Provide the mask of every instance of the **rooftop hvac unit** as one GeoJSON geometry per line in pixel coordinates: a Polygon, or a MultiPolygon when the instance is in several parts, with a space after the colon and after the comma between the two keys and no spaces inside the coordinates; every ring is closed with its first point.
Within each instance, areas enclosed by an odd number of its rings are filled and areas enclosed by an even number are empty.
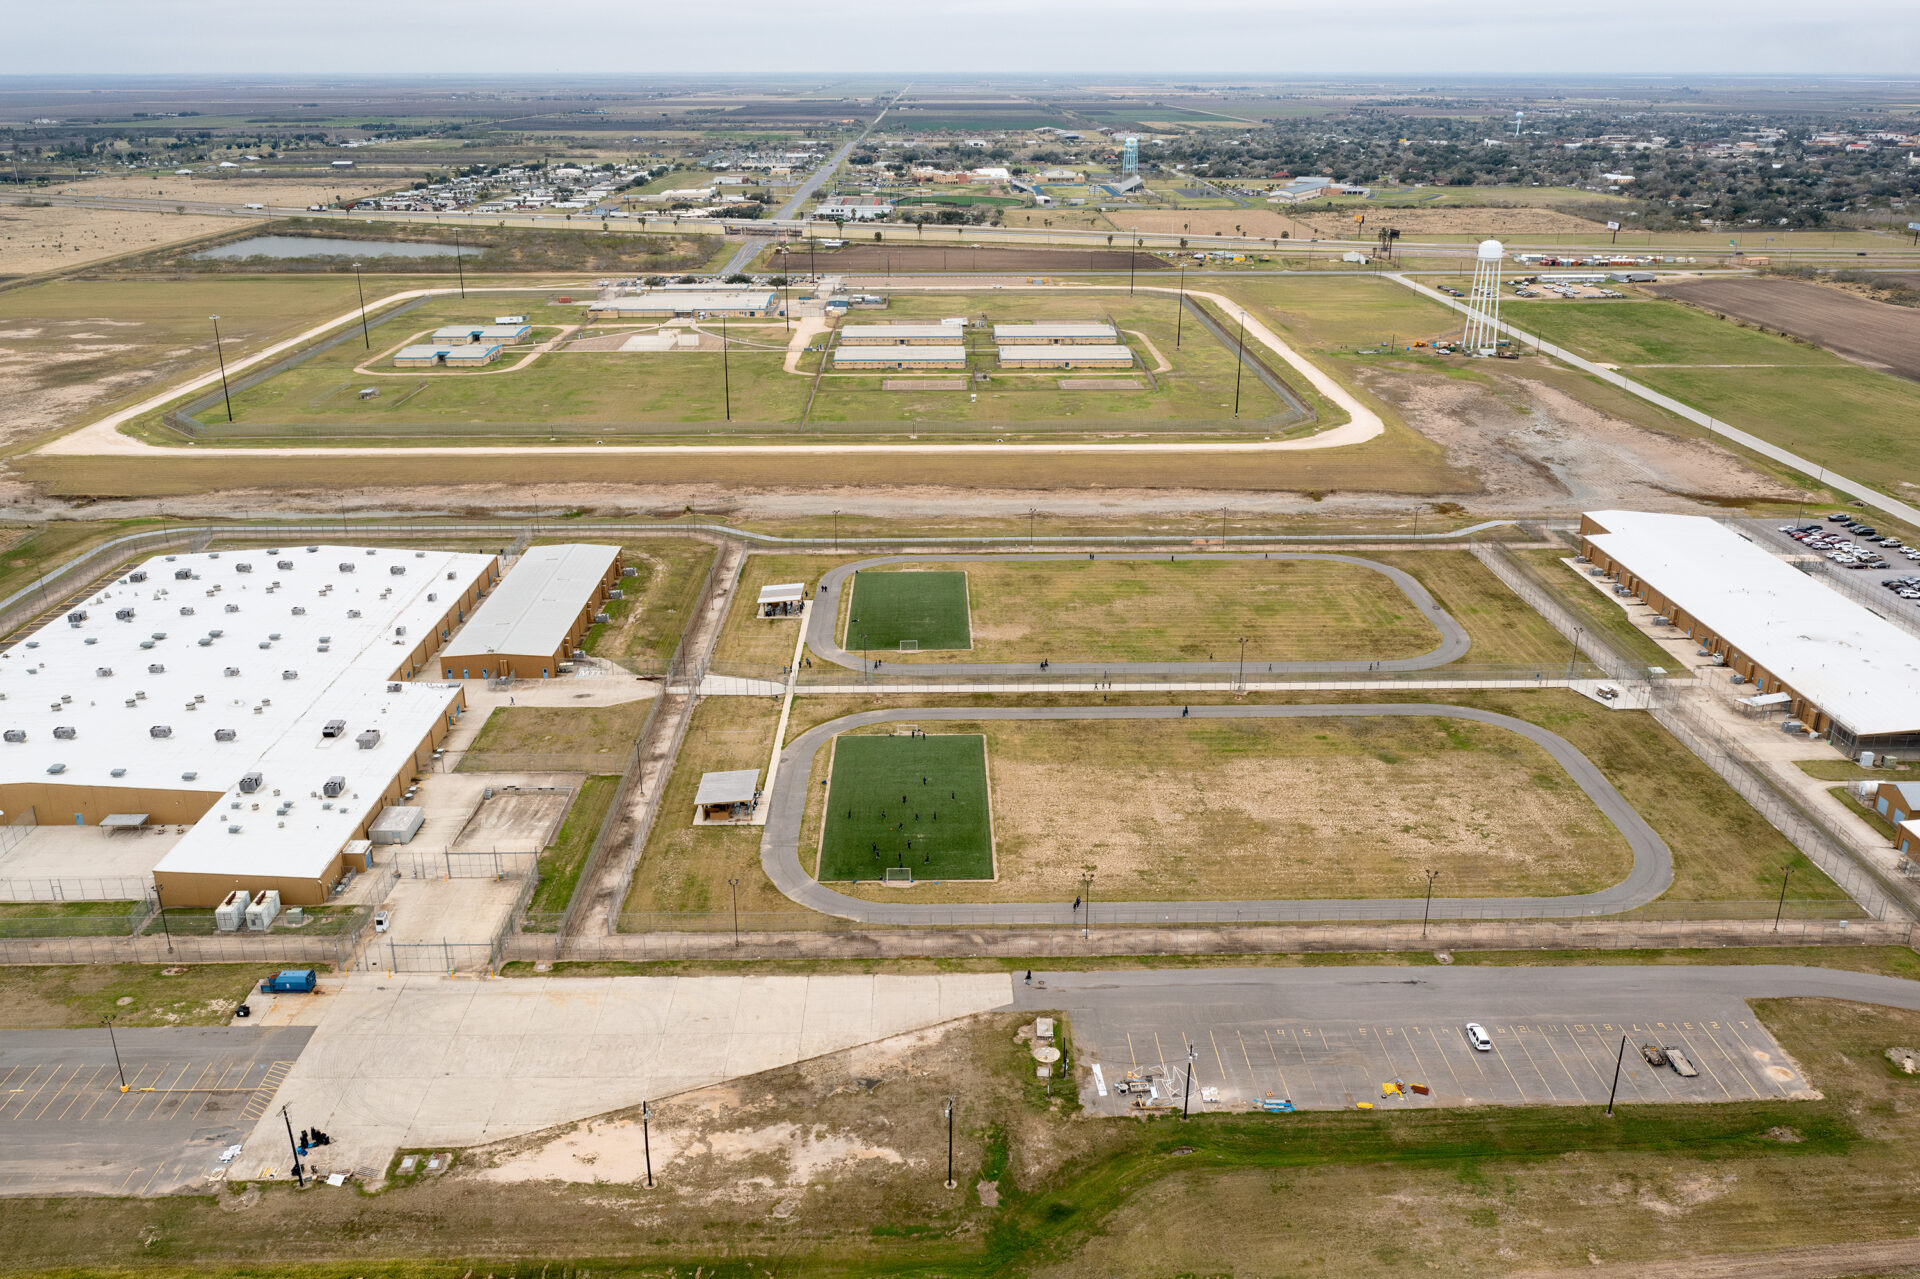
{"type": "Polygon", "coordinates": [[[9,743],[24,743],[27,739],[27,733],[20,729],[9,729],[0,734],[0,738],[9,743]]]}
{"type": "Polygon", "coordinates": [[[221,932],[238,932],[245,921],[247,909],[251,904],[250,894],[245,890],[233,890],[215,910],[216,927],[221,932]]]}
{"type": "Polygon", "coordinates": [[[140,641],[138,647],[144,650],[153,648],[156,644],[152,639],[140,641]]]}
{"type": "Polygon", "coordinates": [[[449,570],[446,575],[447,580],[457,580],[457,571],[449,570]]]}
{"type": "MultiPolygon", "coordinates": [[[[217,742],[230,742],[236,740],[237,736],[236,730],[228,728],[215,729],[214,738],[217,742]]],[[[245,788],[243,780],[243,790],[245,788]]]]}
{"type": "Polygon", "coordinates": [[[113,673],[113,668],[103,666],[96,669],[96,675],[100,677],[110,677],[113,673]]]}
{"type": "Polygon", "coordinates": [[[326,722],[322,731],[323,738],[335,738],[344,736],[346,728],[346,721],[339,719],[335,719],[326,722]]]}
{"type": "Polygon", "coordinates": [[[67,766],[63,763],[53,763],[48,766],[46,770],[48,774],[57,775],[64,773],[67,766]]]}
{"type": "Polygon", "coordinates": [[[329,777],[323,785],[322,794],[329,798],[338,797],[346,790],[346,777],[339,775],[329,777]]]}
{"type": "Polygon", "coordinates": [[[428,602],[437,602],[437,593],[429,592],[426,598],[428,602]]]}
{"type": "Polygon", "coordinates": [[[67,619],[71,625],[77,626],[87,620],[89,614],[84,610],[76,610],[67,614],[67,619]]]}
{"type": "Polygon", "coordinates": [[[172,730],[170,726],[166,725],[154,725],[150,727],[150,737],[157,739],[169,738],[172,734],[172,730]]]}
{"type": "Polygon", "coordinates": [[[392,576],[400,576],[405,574],[406,570],[405,565],[391,565],[389,571],[392,576]]]}
{"type": "Polygon", "coordinates": [[[149,664],[148,669],[148,674],[164,674],[166,667],[162,664],[154,663],[156,664],[149,664]]]}
{"type": "Polygon", "coordinates": [[[361,750],[370,750],[377,746],[381,738],[380,730],[370,729],[362,732],[356,736],[356,743],[361,750]]]}
{"type": "Polygon", "coordinates": [[[308,553],[316,553],[320,548],[316,545],[310,545],[305,548],[308,553]]]}
{"type": "Polygon", "coordinates": [[[341,562],[338,566],[339,571],[343,573],[351,573],[355,571],[355,565],[350,562],[341,562]]]}
{"type": "Polygon", "coordinates": [[[149,574],[144,570],[137,570],[129,574],[128,581],[132,583],[141,583],[147,580],[149,574]]]}
{"type": "Polygon", "coordinates": [[[197,612],[193,606],[182,606],[179,610],[179,615],[183,617],[192,616],[197,612]]]}
{"type": "Polygon", "coordinates": [[[278,641],[282,638],[281,633],[275,632],[271,633],[270,632],[268,637],[270,641],[278,641]]]}
{"type": "Polygon", "coordinates": [[[404,636],[407,632],[407,627],[403,625],[395,627],[395,634],[398,636],[404,636]]]}
{"type": "Polygon", "coordinates": [[[248,562],[236,563],[236,572],[241,573],[251,573],[253,570],[253,565],[248,562]]]}
{"type": "Polygon", "coordinates": [[[416,558],[426,558],[426,552],[422,550],[416,550],[415,555],[416,558]]]}
{"type": "Polygon", "coordinates": [[[370,557],[377,554],[377,550],[374,548],[366,548],[364,554],[370,557]]]}
{"type": "Polygon", "coordinates": [[[116,611],[116,620],[129,621],[134,620],[135,612],[133,608],[123,608],[116,611]]]}
{"type": "Polygon", "coordinates": [[[306,613],[304,606],[294,606],[291,611],[291,615],[296,616],[304,616],[306,613]]]}
{"type": "Polygon", "coordinates": [[[283,559],[276,562],[276,569],[283,571],[287,571],[293,569],[293,561],[283,559]]]}
{"type": "Polygon", "coordinates": [[[175,580],[191,580],[193,575],[190,569],[184,568],[175,570],[174,575],[175,580]]]}
{"type": "Polygon", "coordinates": [[[240,606],[235,603],[227,603],[225,606],[225,612],[230,613],[236,613],[240,611],[240,606]]]}
{"type": "Polygon", "coordinates": [[[77,729],[72,726],[56,726],[53,730],[53,735],[56,739],[65,740],[74,740],[77,736],[77,729]]]}
{"type": "Polygon", "coordinates": [[[287,669],[282,671],[281,678],[284,680],[294,680],[298,678],[298,674],[297,670],[291,669],[287,669]]]}
{"type": "Polygon", "coordinates": [[[181,778],[183,781],[190,782],[197,780],[198,775],[197,770],[190,770],[182,773],[181,778]]]}
{"type": "Polygon", "coordinates": [[[153,632],[150,637],[153,641],[164,641],[167,637],[167,632],[153,632]]]}
{"type": "Polygon", "coordinates": [[[317,643],[324,645],[331,643],[331,636],[324,635],[319,637],[317,643]]]}
{"type": "Polygon", "coordinates": [[[403,685],[399,682],[389,682],[386,689],[390,693],[398,693],[402,691],[403,685]]]}
{"type": "Polygon", "coordinates": [[[215,628],[209,630],[208,635],[210,638],[217,639],[223,637],[224,633],[224,629],[215,628]]]}
{"type": "Polygon", "coordinates": [[[236,823],[227,825],[227,833],[231,835],[236,835],[242,833],[242,826],[236,823]]]}
{"type": "Polygon", "coordinates": [[[362,615],[361,611],[357,609],[350,609],[347,614],[348,619],[359,619],[362,615]]]}
{"type": "Polygon", "coordinates": [[[240,675],[240,667],[229,666],[223,669],[225,677],[236,677],[240,675]]]}
{"type": "Polygon", "coordinates": [[[117,767],[110,770],[110,776],[116,778],[123,777],[127,770],[123,767],[117,767]]]}
{"type": "Polygon", "coordinates": [[[258,771],[250,771],[241,778],[238,784],[241,792],[247,794],[255,793],[260,789],[263,783],[263,775],[258,771]]]}

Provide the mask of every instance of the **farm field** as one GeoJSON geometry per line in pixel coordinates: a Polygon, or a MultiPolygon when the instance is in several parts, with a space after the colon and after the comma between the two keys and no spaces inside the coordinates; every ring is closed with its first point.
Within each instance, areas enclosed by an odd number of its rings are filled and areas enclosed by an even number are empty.
{"type": "Polygon", "coordinates": [[[915,881],[990,880],[995,876],[994,836],[989,804],[987,739],[978,734],[939,732],[921,736],[848,734],[834,740],[816,875],[822,882],[879,881],[888,867],[910,871],[915,881]]]}
{"type": "Polygon", "coordinates": [[[1459,329],[1459,317],[1447,307],[1396,284],[1357,273],[1343,276],[1295,276],[1276,279],[1234,279],[1208,286],[1241,301],[1289,338],[1305,346],[1328,350],[1380,345],[1398,337],[1403,346],[1408,340],[1437,337],[1459,329]]]}
{"type": "Polygon", "coordinates": [[[0,279],[65,269],[230,230],[235,224],[232,218],[209,215],[181,215],[168,212],[89,208],[70,204],[25,205],[0,203],[0,279]]]}
{"type": "Polygon", "coordinates": [[[898,651],[913,648],[948,653],[971,648],[968,571],[932,570],[866,572],[855,573],[843,631],[843,645],[862,650],[898,651]]]}
{"type": "MultiPolygon", "coordinates": [[[[1624,839],[1541,748],[1498,727],[1444,719],[1333,718],[1293,722],[1217,721],[940,724],[953,733],[984,732],[991,775],[997,880],[991,884],[918,884],[906,900],[918,902],[1072,900],[1086,865],[1094,866],[1098,896],[1110,900],[1410,897],[1424,891],[1423,868],[1442,870],[1442,892],[1453,895],[1567,894],[1597,890],[1624,877],[1633,859],[1624,839]]],[[[825,801],[827,842],[821,878],[828,879],[844,806],[831,796],[825,801]]],[[[917,745],[915,739],[841,737],[836,752],[862,740],[917,745]]]]}
{"type": "MultiPolygon", "coordinates": [[[[996,662],[1041,660],[1196,661],[1234,658],[1244,636],[1248,662],[1399,658],[1428,652],[1441,636],[1387,577],[1370,569],[1325,561],[1291,560],[1247,562],[1192,560],[971,562],[961,566],[972,617],[971,654],[926,653],[936,645],[921,641],[922,655],[887,653],[886,661],[905,665],[917,660],[996,662]]],[[[909,592],[934,576],[962,576],[890,569],[859,574],[861,593],[885,584],[909,592]]],[[[864,621],[872,615],[856,595],[853,606],[864,621]]],[[[875,649],[891,647],[870,630],[875,649]]]]}
{"type": "Polygon", "coordinates": [[[1688,303],[1718,314],[1787,333],[1871,368],[1920,381],[1920,311],[1871,300],[1806,282],[1784,279],[1691,280],[1642,286],[1646,292],[1688,303]]]}
{"type": "Polygon", "coordinates": [[[1735,426],[1898,496],[1911,496],[1916,492],[1912,478],[1920,469],[1920,442],[1900,425],[1920,414],[1920,384],[1866,368],[1811,345],[1751,330],[1675,303],[1653,302],[1619,305],[1507,304],[1502,318],[1593,360],[1617,364],[1632,377],[1735,426]]]}

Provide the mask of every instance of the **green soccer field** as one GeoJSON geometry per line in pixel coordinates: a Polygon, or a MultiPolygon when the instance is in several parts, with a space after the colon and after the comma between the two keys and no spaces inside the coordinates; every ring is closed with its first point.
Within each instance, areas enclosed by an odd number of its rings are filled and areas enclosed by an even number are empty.
{"type": "Polygon", "coordinates": [[[918,880],[992,879],[994,872],[984,737],[975,733],[919,736],[842,736],[835,741],[818,876],[821,881],[880,880],[886,867],[907,867],[918,880]]]}
{"type": "Polygon", "coordinates": [[[845,647],[853,651],[899,651],[903,642],[920,650],[966,650],[972,647],[968,601],[967,576],[964,571],[869,571],[855,574],[844,640],[845,647]]]}

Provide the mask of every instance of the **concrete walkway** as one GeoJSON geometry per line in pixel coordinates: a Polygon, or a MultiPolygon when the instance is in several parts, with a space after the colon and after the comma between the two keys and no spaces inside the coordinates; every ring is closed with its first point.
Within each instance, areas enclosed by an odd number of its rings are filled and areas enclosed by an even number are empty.
{"type": "MultiPolygon", "coordinates": [[[[769,799],[769,815],[761,849],[762,870],[787,897],[810,910],[870,924],[936,926],[999,924],[1076,925],[1081,919],[1069,902],[933,905],[867,901],[842,894],[814,880],[802,867],[799,845],[814,755],[835,736],[856,728],[891,722],[1180,719],[1185,711],[1196,719],[1286,719],[1365,716],[1444,717],[1493,725],[1521,735],[1547,751],[1626,839],[1633,852],[1633,868],[1624,880],[1596,893],[1555,897],[1434,898],[1430,904],[1432,918],[1603,916],[1633,909],[1659,897],[1673,882],[1672,856],[1661,838],[1583,753],[1557,734],[1513,717],[1455,705],[1402,703],[1348,705],[1140,707],[913,707],[859,713],[822,724],[797,737],[783,752],[780,780],[769,799]]],[[[1100,920],[1112,923],[1186,923],[1420,918],[1428,904],[1421,898],[1408,899],[1100,902],[1100,920]]]]}
{"type": "MultiPolygon", "coordinates": [[[[994,554],[991,562],[1153,562],[1166,560],[1230,562],[1317,561],[1364,568],[1385,575],[1441,634],[1441,644],[1423,654],[1407,658],[1326,662],[1272,661],[1250,652],[1244,665],[1236,658],[1205,662],[1051,662],[1048,668],[1065,676],[1162,677],[1237,679],[1243,671],[1260,675],[1423,670],[1457,661],[1468,653],[1471,641],[1464,629],[1410,573],[1371,560],[1342,554],[1289,552],[1259,555],[1226,553],[1169,555],[1122,553],[1059,554],[1055,553],[994,554]]],[[[807,623],[807,645],[813,654],[848,669],[864,671],[884,667],[884,659],[874,664],[846,652],[837,637],[841,592],[850,574],[897,564],[978,562],[980,554],[881,556],[837,566],[822,575],[807,623]]],[[[894,672],[927,677],[970,677],[1037,673],[1036,660],[1018,663],[905,663],[892,668],[894,672]]]]}

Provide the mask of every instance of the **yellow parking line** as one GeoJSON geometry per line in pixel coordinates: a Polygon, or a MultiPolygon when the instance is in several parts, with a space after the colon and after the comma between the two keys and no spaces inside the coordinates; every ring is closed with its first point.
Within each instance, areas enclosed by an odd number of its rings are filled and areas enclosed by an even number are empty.
{"type": "Polygon", "coordinates": [[[67,1106],[62,1111],[59,1120],[64,1121],[72,1109],[82,1098],[92,1093],[94,1082],[107,1067],[103,1064],[96,1067],[94,1071],[80,1087],[72,1090],[67,1106]]]}
{"type": "Polygon", "coordinates": [[[1130,1058],[1132,1064],[1132,1068],[1137,1071],[1138,1065],[1137,1053],[1135,1051],[1132,1040],[1130,1030],[1126,1035],[1130,1058]]]}
{"type": "Polygon", "coordinates": [[[1550,1035],[1542,1033],[1543,1040],[1568,1080],[1573,1089],[1576,1099],[1580,1098],[1582,1094],[1580,1086],[1554,1045],[1550,1035]]]}
{"type": "Polygon", "coordinates": [[[1428,1034],[1438,1055],[1448,1070],[1458,1091],[1463,1098],[1467,1095],[1466,1091],[1445,1050],[1438,1037],[1428,1027],[1418,1027],[1423,1031],[1428,1034]]]}
{"type": "Polygon", "coordinates": [[[1162,1079],[1171,1084],[1171,1076],[1166,1067],[1164,1051],[1160,1043],[1157,1030],[1152,1032],[1155,1043],[1156,1053],[1160,1061],[1162,1072],[1162,1079]]]}
{"type": "Polygon", "coordinates": [[[66,1080],[61,1083],[54,1093],[34,1116],[35,1121],[42,1118],[55,1102],[59,1101],[66,1094],[67,1090],[79,1076],[83,1066],[76,1066],[66,1080]]]}
{"type": "MultiPolygon", "coordinates": [[[[48,1069],[48,1075],[34,1086],[33,1092],[22,1099],[18,1110],[12,1117],[17,1120],[24,1117],[26,1112],[58,1071],[61,1067],[58,1063],[48,1069]]],[[[37,1066],[34,1071],[22,1085],[23,1093],[25,1084],[34,1082],[34,1076],[38,1074],[39,1069],[37,1066]]]]}
{"type": "MultiPolygon", "coordinates": [[[[1524,1090],[1519,1084],[1510,1067],[1504,1060],[1504,1055],[1500,1052],[1496,1043],[1491,1051],[1491,1055],[1500,1062],[1509,1075],[1510,1081],[1514,1084],[1516,1091],[1522,1102],[1526,1101],[1524,1090]]],[[[1552,1094],[1549,1088],[1550,1098],[1552,1094]]]]}
{"type": "MultiPolygon", "coordinates": [[[[1423,1076],[1429,1075],[1413,1043],[1413,1031],[1418,1028],[1409,1028],[1402,1031],[1403,1039],[1407,1046],[1409,1052],[1414,1058],[1417,1068],[1423,1076]]],[[[1423,1079],[1418,1082],[1427,1083],[1428,1079],[1423,1079]]]]}
{"type": "Polygon", "coordinates": [[[1762,1094],[1748,1077],[1737,1056],[1727,1052],[1713,1033],[1710,1023],[1703,1022],[1700,1027],[1702,1031],[1732,1066],[1735,1071],[1757,1100],[1762,1094]]]}
{"type": "Polygon", "coordinates": [[[1403,1074],[1394,1060],[1388,1046],[1388,1038],[1392,1032],[1388,1027],[1375,1036],[1392,1077],[1397,1078],[1403,1074]]]}
{"type": "MultiPolygon", "coordinates": [[[[1512,1032],[1514,1041],[1519,1044],[1531,1067],[1548,1093],[1550,1100],[1557,1102],[1558,1098],[1544,1074],[1538,1066],[1517,1030],[1512,1032]]],[[[1494,1050],[1496,1056],[1501,1056],[1496,1043],[1494,1050]]],[[[1511,1067],[1507,1066],[1510,1076],[1512,1075],[1511,1067]]],[[[1516,1077],[1514,1083],[1519,1087],[1516,1077]]],[[[1521,1094],[1524,1101],[1524,1089],[1521,1094]]]]}
{"type": "Polygon", "coordinates": [[[1290,1099],[1292,1094],[1285,1075],[1284,1070],[1279,1061],[1277,1050],[1274,1046],[1269,1032],[1263,1029],[1262,1033],[1272,1056],[1276,1073],[1280,1081],[1282,1093],[1290,1099]]]}
{"type": "MultiPolygon", "coordinates": [[[[1741,1049],[1751,1056],[1757,1051],[1750,1045],[1742,1034],[1729,1023],[1727,1030],[1731,1038],[1740,1045],[1741,1049]]],[[[1767,1081],[1779,1095],[1783,1096],[1787,1095],[1787,1089],[1776,1080],[1767,1077],[1767,1081]]],[[[1760,1072],[1764,1078],[1764,1072],[1760,1072]]]]}
{"type": "Polygon", "coordinates": [[[1243,1053],[1243,1057],[1249,1071],[1249,1085],[1257,1090],[1258,1086],[1257,1074],[1251,1064],[1250,1055],[1246,1046],[1243,1033],[1236,1028],[1236,1035],[1243,1053]]]}
{"type": "Polygon", "coordinates": [[[128,1185],[141,1169],[137,1166],[131,1169],[124,1180],[120,1189],[124,1191],[128,1185]]]}
{"type": "Polygon", "coordinates": [[[1214,1036],[1214,1033],[1210,1027],[1208,1031],[1210,1043],[1216,1055],[1216,1061],[1223,1084],[1228,1078],[1228,1072],[1214,1036]]]}

